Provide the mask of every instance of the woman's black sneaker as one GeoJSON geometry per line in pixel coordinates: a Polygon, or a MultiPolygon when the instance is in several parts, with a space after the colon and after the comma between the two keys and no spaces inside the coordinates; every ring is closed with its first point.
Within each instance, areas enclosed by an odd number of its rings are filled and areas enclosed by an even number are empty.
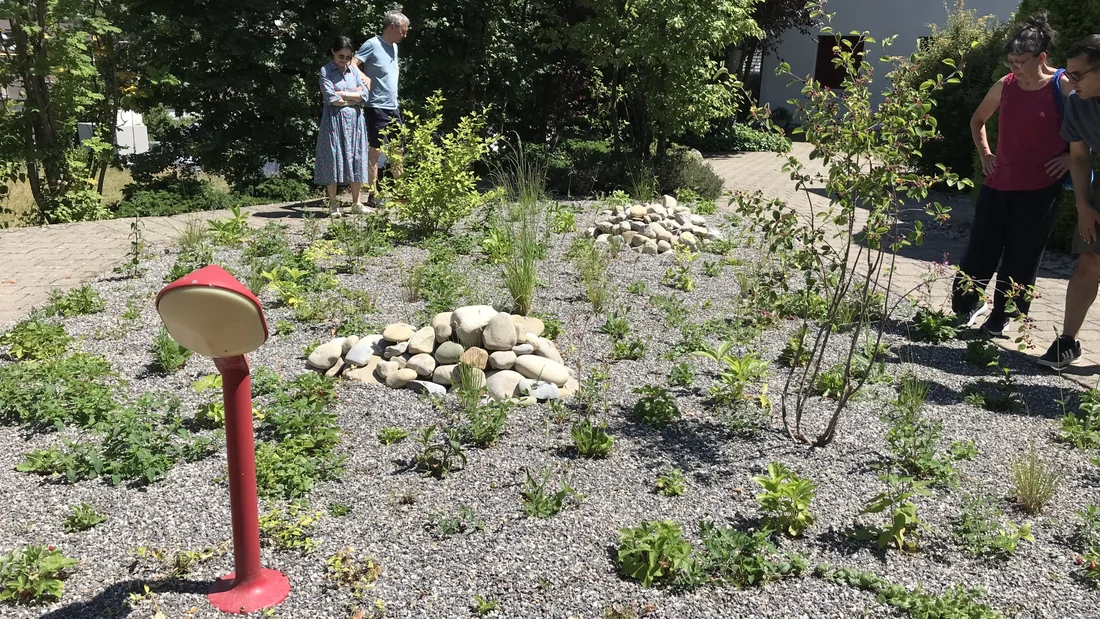
{"type": "Polygon", "coordinates": [[[1038,365],[1058,370],[1064,369],[1072,364],[1081,354],[1081,347],[1079,342],[1072,337],[1063,335],[1057,338],[1045,354],[1040,357],[1036,362],[1038,365]]]}
{"type": "Polygon", "coordinates": [[[991,316],[982,327],[985,332],[993,336],[1002,337],[1011,324],[1012,318],[1004,315],[998,316],[991,316]]]}

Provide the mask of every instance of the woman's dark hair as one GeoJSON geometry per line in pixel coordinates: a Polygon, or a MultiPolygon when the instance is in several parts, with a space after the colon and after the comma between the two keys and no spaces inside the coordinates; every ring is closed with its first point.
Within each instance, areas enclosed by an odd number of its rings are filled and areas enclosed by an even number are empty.
{"type": "Polygon", "coordinates": [[[334,54],[344,49],[350,49],[354,50],[353,44],[350,38],[346,36],[337,36],[333,41],[331,51],[334,54]]]}
{"type": "Polygon", "coordinates": [[[1100,34],[1093,34],[1085,38],[1067,52],[1067,58],[1075,58],[1082,55],[1086,56],[1090,64],[1100,62],[1100,34]]]}
{"type": "Polygon", "coordinates": [[[1049,24],[1049,15],[1048,11],[1043,11],[1028,18],[1024,25],[1019,28],[1010,40],[1005,44],[1004,52],[1011,55],[1030,54],[1036,56],[1049,50],[1055,39],[1056,33],[1049,24]]]}

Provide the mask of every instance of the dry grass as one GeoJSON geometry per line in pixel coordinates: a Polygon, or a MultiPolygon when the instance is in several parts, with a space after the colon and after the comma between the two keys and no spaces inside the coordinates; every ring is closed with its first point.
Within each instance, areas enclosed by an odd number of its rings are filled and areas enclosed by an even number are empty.
{"type": "MultiPolygon", "coordinates": [[[[29,183],[25,182],[19,182],[8,185],[10,192],[7,198],[1,203],[0,207],[12,212],[0,212],[0,227],[14,227],[23,225],[24,214],[33,212],[36,208],[29,183]]],[[[129,171],[110,168],[106,173],[102,200],[104,204],[110,204],[122,200],[122,189],[133,181],[129,171]]]]}

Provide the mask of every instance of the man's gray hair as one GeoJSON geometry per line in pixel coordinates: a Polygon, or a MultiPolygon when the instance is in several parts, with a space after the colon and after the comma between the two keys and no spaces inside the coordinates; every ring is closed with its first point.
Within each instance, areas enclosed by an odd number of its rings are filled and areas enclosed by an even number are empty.
{"type": "Polygon", "coordinates": [[[387,29],[392,26],[395,27],[407,26],[409,24],[409,20],[401,11],[393,10],[386,13],[383,20],[383,29],[387,29]]]}

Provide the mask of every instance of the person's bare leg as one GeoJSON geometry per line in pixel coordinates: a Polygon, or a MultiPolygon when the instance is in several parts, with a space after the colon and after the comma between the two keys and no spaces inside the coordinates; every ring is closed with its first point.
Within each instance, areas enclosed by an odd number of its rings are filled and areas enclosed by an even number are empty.
{"type": "Polygon", "coordinates": [[[336,183],[333,183],[326,186],[326,192],[328,199],[328,205],[330,210],[330,214],[334,216],[339,216],[340,212],[338,207],[337,194],[338,187],[336,183]]]}
{"type": "Polygon", "coordinates": [[[1087,315],[1089,309],[1097,297],[1098,287],[1100,283],[1100,254],[1092,253],[1084,253],[1079,256],[1077,264],[1068,282],[1067,289],[1063,330],[1063,335],[1068,335],[1076,339],[1087,315]]]}
{"type": "Polygon", "coordinates": [[[374,196],[377,190],[378,170],[378,161],[382,150],[372,147],[368,151],[368,200],[374,196]]]}
{"type": "Polygon", "coordinates": [[[360,196],[362,184],[361,182],[351,182],[349,186],[353,204],[358,204],[360,201],[360,196]]]}

